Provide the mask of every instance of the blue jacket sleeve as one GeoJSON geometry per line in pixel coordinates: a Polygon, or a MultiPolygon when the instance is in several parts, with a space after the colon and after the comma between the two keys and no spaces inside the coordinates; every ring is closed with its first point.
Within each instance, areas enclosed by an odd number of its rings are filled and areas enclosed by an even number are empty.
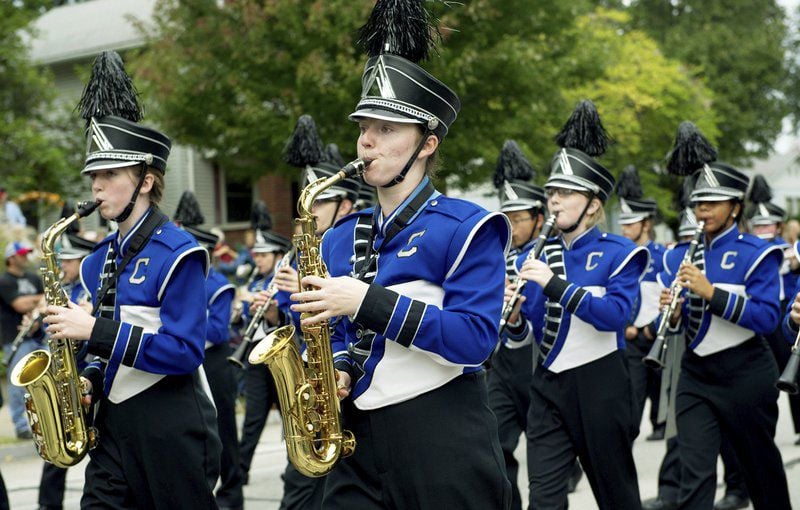
{"type": "Polygon", "coordinates": [[[757,252],[745,278],[745,295],[728,291],[716,286],[709,305],[710,312],[724,319],[740,326],[751,330],[758,334],[766,334],[774,331],[778,323],[780,314],[779,281],[779,267],[783,257],[782,252],[775,246],[769,246],[764,250],[757,252]]]}
{"type": "Polygon", "coordinates": [[[142,327],[130,323],[97,317],[89,342],[89,352],[150,373],[169,375],[179,375],[193,372],[203,362],[206,333],[205,255],[198,251],[186,256],[178,262],[164,291],[159,312],[161,325],[156,333],[144,333],[142,327]]]}
{"type": "Polygon", "coordinates": [[[222,288],[220,292],[213,298],[208,307],[208,315],[206,336],[206,340],[216,345],[225,344],[229,339],[229,323],[233,301],[235,294],[235,288],[229,285],[222,288]]]}
{"type": "Polygon", "coordinates": [[[543,289],[543,293],[552,300],[560,303],[563,308],[601,331],[621,331],[627,324],[633,308],[635,298],[638,294],[640,279],[648,265],[649,255],[644,247],[636,247],[632,251],[620,250],[614,265],[616,268],[610,276],[603,296],[595,296],[582,287],[554,276],[543,289]]]}
{"type": "MultiPolygon", "coordinates": [[[[499,322],[503,301],[505,275],[504,238],[497,223],[498,218],[492,218],[479,225],[462,259],[453,272],[447,276],[442,284],[444,295],[442,308],[413,299],[372,283],[355,318],[358,322],[402,345],[425,352],[438,362],[445,365],[478,366],[489,357],[498,341],[499,322]]],[[[451,246],[452,250],[461,251],[463,246],[451,246]]]]}

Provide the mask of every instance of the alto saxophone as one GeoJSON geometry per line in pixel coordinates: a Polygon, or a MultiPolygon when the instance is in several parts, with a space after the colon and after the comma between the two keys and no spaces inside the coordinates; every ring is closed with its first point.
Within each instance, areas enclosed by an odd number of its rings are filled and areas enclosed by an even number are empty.
{"type": "MultiPolygon", "coordinates": [[[[36,350],[26,355],[14,366],[10,379],[11,383],[27,390],[25,397],[27,415],[38,454],[46,461],[59,467],[66,468],[77,464],[96,443],[96,432],[94,428],[87,426],[86,409],[82,403],[84,385],[80,378],[75,357],[78,347],[75,341],[67,339],[50,339],[48,343],[49,350],[36,350]]],[[[69,299],[59,282],[59,270],[54,247],[57,240],[70,224],[82,217],[89,215],[96,209],[100,202],[83,202],[78,205],[76,213],[53,224],[43,235],[41,243],[43,267],[41,269],[46,303],[66,308],[69,299]]]]}
{"type": "MultiPolygon", "coordinates": [[[[355,448],[355,439],[350,431],[342,430],[340,405],[337,392],[330,339],[330,325],[326,322],[300,328],[307,347],[307,363],[304,363],[294,339],[295,329],[293,325],[284,326],[272,332],[254,347],[248,359],[253,365],[266,363],[274,379],[279,399],[284,432],[289,460],[301,474],[311,477],[319,477],[329,473],[340,456],[350,456],[355,448]]],[[[296,251],[298,278],[313,275],[327,278],[327,269],[320,255],[320,241],[316,234],[316,220],[311,210],[316,197],[326,189],[343,179],[362,173],[368,163],[358,158],[331,177],[318,179],[305,187],[301,193],[297,206],[299,216],[295,221],[301,230],[292,237],[296,251]]],[[[301,286],[302,291],[313,290],[313,286],[301,286]]],[[[304,313],[301,319],[313,314],[304,313]]]]}

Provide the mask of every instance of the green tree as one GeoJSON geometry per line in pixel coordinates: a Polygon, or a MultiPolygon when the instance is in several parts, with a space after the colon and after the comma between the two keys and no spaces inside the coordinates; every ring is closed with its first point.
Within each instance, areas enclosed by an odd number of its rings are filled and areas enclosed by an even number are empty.
{"type": "Polygon", "coordinates": [[[657,41],[667,56],[678,59],[689,65],[693,76],[703,80],[714,93],[714,100],[709,108],[717,117],[720,133],[717,142],[721,157],[731,163],[741,163],[767,154],[780,131],[782,119],[789,113],[788,103],[798,97],[798,91],[787,78],[787,61],[784,54],[784,45],[787,35],[786,15],[774,0],[633,0],[631,7],[635,24],[643,29],[657,41]]]}
{"type": "Polygon", "coordinates": [[[8,188],[12,197],[31,191],[44,191],[61,195],[71,195],[75,193],[79,175],[76,166],[81,153],[78,130],[74,120],[70,121],[63,108],[54,103],[54,89],[50,74],[30,62],[26,42],[31,35],[29,24],[42,7],[42,2],[0,3],[0,90],[0,115],[3,121],[0,125],[0,143],[4,150],[0,152],[0,165],[3,169],[3,185],[8,188]]]}

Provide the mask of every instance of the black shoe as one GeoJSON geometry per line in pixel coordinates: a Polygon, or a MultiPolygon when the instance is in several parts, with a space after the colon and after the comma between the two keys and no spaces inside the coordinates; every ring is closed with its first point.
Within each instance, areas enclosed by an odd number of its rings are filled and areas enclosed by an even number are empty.
{"type": "Polygon", "coordinates": [[[678,503],[675,501],[669,501],[661,498],[661,497],[657,497],[646,500],[642,502],[642,510],[676,510],[678,507],[678,503]]]}
{"type": "Polygon", "coordinates": [[[583,471],[579,462],[577,460],[574,464],[568,480],[568,493],[573,493],[576,489],[577,486],[583,475],[583,471]]]}
{"type": "Polygon", "coordinates": [[[734,510],[747,508],[750,504],[749,499],[733,494],[728,494],[714,504],[714,510],[734,510]]]}
{"type": "Polygon", "coordinates": [[[656,427],[651,434],[646,437],[646,441],[656,441],[663,440],[665,436],[665,427],[656,427]]]}
{"type": "Polygon", "coordinates": [[[21,431],[17,431],[16,436],[18,439],[32,439],[33,437],[32,432],[29,430],[25,430],[21,431]]]}

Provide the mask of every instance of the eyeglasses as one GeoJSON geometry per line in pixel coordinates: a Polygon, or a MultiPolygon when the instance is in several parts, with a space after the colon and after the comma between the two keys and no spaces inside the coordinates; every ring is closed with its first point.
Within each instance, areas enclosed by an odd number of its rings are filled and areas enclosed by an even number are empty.
{"type": "Polygon", "coordinates": [[[546,188],[545,193],[546,197],[549,199],[558,194],[561,197],[567,197],[579,192],[576,190],[565,188],[546,188]]]}

